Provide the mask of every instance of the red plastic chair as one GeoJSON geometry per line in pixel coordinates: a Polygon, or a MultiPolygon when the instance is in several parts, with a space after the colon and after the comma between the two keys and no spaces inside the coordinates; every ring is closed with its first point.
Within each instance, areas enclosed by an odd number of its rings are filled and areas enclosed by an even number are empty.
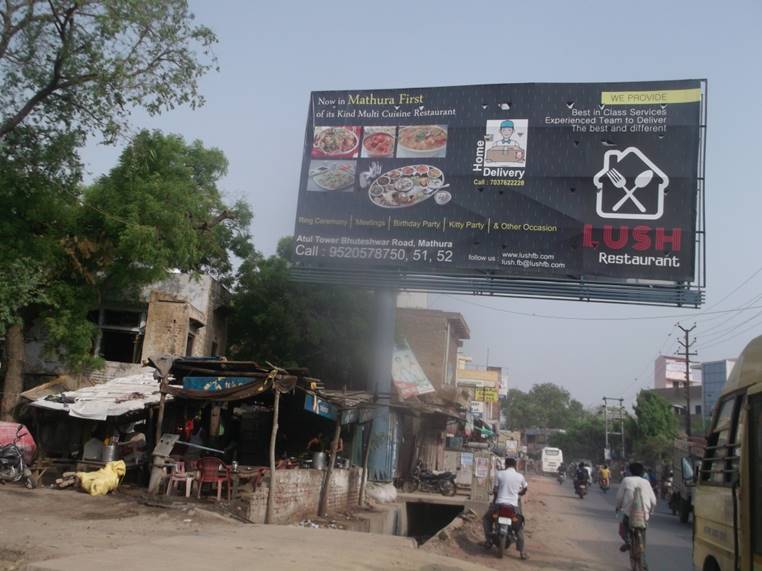
{"type": "Polygon", "coordinates": [[[197,483],[198,487],[197,492],[197,498],[201,498],[201,493],[204,483],[212,483],[216,484],[217,492],[217,501],[221,500],[222,485],[227,482],[227,499],[231,501],[231,496],[232,480],[230,468],[220,459],[213,457],[205,457],[198,460],[197,465],[198,470],[197,483]]]}

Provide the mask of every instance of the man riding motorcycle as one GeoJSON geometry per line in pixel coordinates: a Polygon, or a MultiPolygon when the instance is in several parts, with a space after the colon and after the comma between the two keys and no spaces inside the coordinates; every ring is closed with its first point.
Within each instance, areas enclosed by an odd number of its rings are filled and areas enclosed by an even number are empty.
{"type": "MultiPolygon", "coordinates": [[[[510,457],[505,459],[505,469],[498,472],[495,479],[494,493],[493,500],[483,518],[483,526],[485,537],[485,547],[490,548],[492,544],[491,535],[492,537],[493,513],[497,511],[500,505],[508,505],[513,507],[518,514],[522,514],[520,503],[520,497],[526,494],[528,487],[527,482],[523,475],[516,471],[516,459],[510,457]]],[[[516,546],[522,559],[529,559],[525,550],[523,528],[519,528],[516,532],[516,546]]]]}
{"type": "Polygon", "coordinates": [[[608,489],[610,485],[610,477],[611,475],[610,470],[606,464],[603,464],[599,471],[599,481],[601,489],[608,489]]]}
{"type": "Polygon", "coordinates": [[[584,462],[580,462],[576,471],[574,479],[574,483],[575,491],[583,484],[589,487],[591,481],[591,477],[590,472],[587,468],[584,462]]]}

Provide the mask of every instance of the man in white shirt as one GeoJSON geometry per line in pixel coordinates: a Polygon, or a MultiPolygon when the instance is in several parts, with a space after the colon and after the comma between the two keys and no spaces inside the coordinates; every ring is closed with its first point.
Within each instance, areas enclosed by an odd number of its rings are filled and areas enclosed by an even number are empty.
{"type": "Polygon", "coordinates": [[[617,495],[616,511],[623,513],[623,526],[621,533],[625,542],[620,548],[621,551],[627,551],[630,547],[629,542],[630,538],[629,529],[629,524],[636,490],[640,490],[640,494],[642,499],[644,515],[646,523],[658,504],[650,482],[644,478],[645,468],[641,463],[634,462],[629,465],[629,471],[632,476],[625,477],[619,487],[617,495]]]}
{"type": "MultiPolygon", "coordinates": [[[[505,469],[498,472],[495,479],[493,501],[483,518],[483,525],[487,547],[491,547],[491,537],[493,521],[492,516],[500,505],[509,505],[514,507],[518,513],[522,513],[520,502],[520,497],[524,495],[529,487],[523,475],[516,471],[516,458],[505,458],[505,469]]],[[[523,560],[528,558],[524,548],[523,526],[516,533],[516,546],[523,560]]]]}

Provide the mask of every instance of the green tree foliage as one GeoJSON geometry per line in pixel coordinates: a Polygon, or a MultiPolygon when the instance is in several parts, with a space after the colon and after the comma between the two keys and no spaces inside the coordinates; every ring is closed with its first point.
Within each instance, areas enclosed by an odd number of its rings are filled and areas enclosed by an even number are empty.
{"type": "Polygon", "coordinates": [[[521,430],[529,428],[554,428],[563,429],[567,428],[576,420],[584,416],[584,408],[580,402],[573,399],[568,391],[553,383],[536,384],[527,392],[516,389],[509,390],[507,398],[502,404],[510,430],[521,430]]]}
{"type": "Polygon", "coordinates": [[[661,396],[650,391],[643,390],[638,395],[635,407],[635,418],[631,425],[632,437],[634,445],[634,452],[639,459],[650,464],[656,464],[667,460],[671,457],[674,441],[678,433],[678,421],[669,402],[661,396]]]}
{"type": "Polygon", "coordinates": [[[241,265],[238,275],[238,286],[233,299],[233,309],[229,337],[232,354],[237,358],[254,360],[263,364],[268,360],[278,365],[307,367],[311,374],[323,380],[329,387],[342,388],[365,389],[367,384],[371,328],[370,324],[371,300],[369,292],[325,285],[296,283],[289,279],[289,268],[293,242],[293,238],[284,238],[279,243],[277,255],[265,258],[260,255],[252,256],[241,265]]]}
{"type": "Polygon", "coordinates": [[[70,132],[97,132],[111,140],[124,126],[131,110],[140,107],[154,114],[181,104],[197,105],[203,102],[197,87],[198,79],[215,64],[209,51],[217,37],[205,26],[195,25],[185,0],[9,0],[0,7],[0,31],[0,140],[24,123],[43,131],[70,132]]]}
{"type": "MultiPolygon", "coordinates": [[[[166,276],[170,269],[179,269],[186,272],[207,272],[226,282],[233,278],[231,256],[248,257],[253,251],[248,230],[252,214],[245,203],[226,206],[216,185],[228,166],[223,154],[218,149],[206,149],[198,141],[187,145],[181,137],[153,132],[140,132],[122,154],[118,164],[109,174],[81,192],[70,184],[52,196],[44,187],[45,179],[37,181],[27,174],[21,177],[26,194],[34,202],[24,205],[17,201],[19,185],[14,195],[0,191],[0,195],[28,215],[0,223],[0,239],[13,248],[13,252],[0,258],[10,269],[12,260],[26,260],[21,284],[12,288],[25,294],[17,297],[0,289],[0,300],[6,300],[4,311],[0,313],[7,325],[14,322],[42,320],[46,326],[50,349],[58,351],[70,366],[79,367],[94,365],[98,360],[92,353],[93,325],[87,319],[87,313],[108,297],[128,298],[145,285],[166,276]],[[59,199],[50,204],[45,202],[52,197],[59,199]]],[[[12,165],[0,160],[0,177],[13,177],[16,173],[12,165]]]]}
{"type": "Polygon", "coordinates": [[[563,449],[565,460],[570,461],[577,459],[587,459],[593,462],[602,461],[605,444],[605,422],[602,414],[593,414],[585,410],[582,415],[574,419],[566,429],[564,433],[558,433],[551,436],[548,444],[563,449]]]}

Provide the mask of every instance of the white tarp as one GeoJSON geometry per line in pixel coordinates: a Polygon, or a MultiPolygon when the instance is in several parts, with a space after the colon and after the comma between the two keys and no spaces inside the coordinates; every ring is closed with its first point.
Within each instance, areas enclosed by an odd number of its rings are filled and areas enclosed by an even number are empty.
{"type": "MultiPolygon", "coordinates": [[[[53,410],[66,411],[71,417],[104,421],[110,416],[116,417],[132,411],[139,410],[150,404],[158,403],[160,399],[159,382],[153,378],[154,369],[146,367],[138,374],[114,379],[105,383],[79,389],[75,391],[67,391],[54,396],[59,398],[41,398],[31,402],[31,406],[53,410]]],[[[173,397],[167,395],[168,400],[173,397]]]]}

